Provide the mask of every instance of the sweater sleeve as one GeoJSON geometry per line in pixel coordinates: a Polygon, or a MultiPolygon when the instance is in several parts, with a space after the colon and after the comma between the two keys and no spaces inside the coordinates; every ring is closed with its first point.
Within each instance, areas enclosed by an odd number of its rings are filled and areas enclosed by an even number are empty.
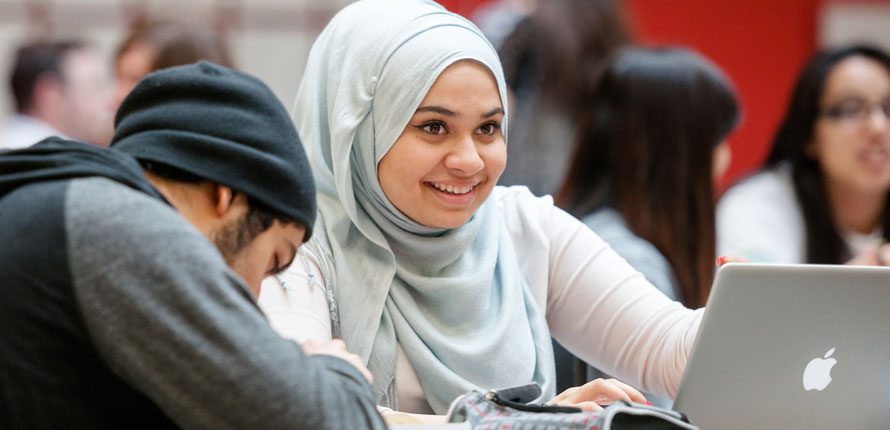
{"type": "Polygon", "coordinates": [[[543,302],[552,335],[571,352],[592,365],[617,378],[653,394],[675,396],[704,310],[691,310],[668,298],[632,267],[595,233],[578,220],[555,206],[549,198],[537,198],[526,192],[510,189],[504,194],[514,194],[501,200],[514,202],[503,205],[511,224],[522,228],[514,228],[514,240],[520,241],[516,248],[524,255],[523,264],[530,265],[546,259],[546,271],[539,280],[530,279],[531,287],[543,302]]]}
{"type": "Polygon", "coordinates": [[[333,356],[306,356],[298,344],[278,336],[261,313],[240,278],[229,269],[214,246],[170,208],[157,201],[106,180],[97,179],[74,182],[66,200],[66,228],[75,295],[93,344],[114,373],[152,400],[182,428],[385,428],[369,385],[353,366],[333,356]]]}

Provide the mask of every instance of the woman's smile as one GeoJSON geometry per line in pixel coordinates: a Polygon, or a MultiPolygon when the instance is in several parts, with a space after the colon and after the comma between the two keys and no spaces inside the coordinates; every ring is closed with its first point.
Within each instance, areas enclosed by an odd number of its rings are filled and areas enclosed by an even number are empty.
{"type": "Polygon", "coordinates": [[[424,183],[437,198],[441,199],[446,205],[455,206],[465,206],[472,203],[476,196],[476,189],[480,182],[476,182],[468,184],[455,184],[444,182],[426,182],[424,183]]]}
{"type": "Polygon", "coordinates": [[[881,173],[890,168],[890,151],[881,145],[880,147],[874,147],[860,152],[859,157],[860,162],[869,170],[875,173],[881,173]]]}

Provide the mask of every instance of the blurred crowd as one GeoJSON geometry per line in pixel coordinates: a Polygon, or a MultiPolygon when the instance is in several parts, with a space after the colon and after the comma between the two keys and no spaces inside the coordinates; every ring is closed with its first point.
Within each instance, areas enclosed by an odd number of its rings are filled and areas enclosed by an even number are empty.
{"type": "MultiPolygon", "coordinates": [[[[715,257],[732,254],[752,262],[887,265],[890,255],[890,110],[890,55],[880,47],[863,44],[826,48],[815,53],[801,67],[784,116],[776,132],[767,161],[718,196],[718,183],[732,159],[728,142],[745,113],[734,84],[718,65],[691,49],[677,46],[642,46],[634,34],[620,0],[503,0],[489,2],[472,17],[500,57],[508,100],[506,166],[497,184],[526,186],[535,196],[552,196],[550,202],[582,222],[665,296],[693,310],[705,305],[716,270],[715,257]]],[[[108,147],[115,133],[115,115],[127,95],[149,73],[203,60],[236,69],[223,33],[191,23],[143,19],[135,21],[109,61],[89,42],[75,39],[31,41],[18,48],[8,78],[16,112],[0,121],[0,150],[26,148],[52,135],[108,147]]],[[[561,390],[605,375],[575,358],[554,341],[558,386],[561,390]]],[[[668,406],[671,399],[646,394],[655,405],[668,406]]],[[[298,132],[327,137],[312,124],[298,132]]],[[[462,186],[441,185],[456,196],[462,186]]],[[[361,158],[363,154],[347,153],[343,158],[361,158]]],[[[367,130],[352,131],[357,141],[367,130]]],[[[439,123],[415,128],[445,128],[439,123]]]]}
{"type": "Polygon", "coordinates": [[[23,148],[52,135],[63,136],[107,147],[112,135],[114,114],[123,99],[142,77],[153,71],[203,60],[227,66],[233,66],[224,35],[201,25],[170,20],[153,20],[142,18],[134,21],[127,36],[119,43],[112,60],[113,76],[109,76],[108,61],[95,46],[84,40],[73,39],[59,40],[40,40],[26,43],[16,50],[8,81],[14,99],[15,113],[0,124],[0,149],[23,148]]]}

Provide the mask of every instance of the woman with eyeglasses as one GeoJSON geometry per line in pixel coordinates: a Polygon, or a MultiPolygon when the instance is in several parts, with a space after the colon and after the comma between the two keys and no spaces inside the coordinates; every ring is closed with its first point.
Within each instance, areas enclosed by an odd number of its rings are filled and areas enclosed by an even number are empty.
{"type": "Polygon", "coordinates": [[[729,189],[718,204],[717,219],[718,236],[717,241],[718,255],[735,254],[754,262],[834,264],[883,264],[890,247],[881,247],[890,234],[890,212],[887,207],[890,188],[890,55],[874,47],[856,45],[820,51],[807,63],[796,84],[789,107],[777,133],[764,169],[729,189]]]}

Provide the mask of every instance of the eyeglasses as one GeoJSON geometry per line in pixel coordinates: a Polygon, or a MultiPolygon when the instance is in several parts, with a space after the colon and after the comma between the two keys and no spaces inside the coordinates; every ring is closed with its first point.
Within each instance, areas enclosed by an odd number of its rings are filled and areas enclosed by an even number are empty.
{"type": "Polygon", "coordinates": [[[850,122],[861,121],[866,119],[877,110],[881,111],[885,118],[890,119],[890,98],[884,100],[878,103],[871,104],[861,99],[855,98],[841,100],[841,101],[825,109],[821,113],[822,116],[837,121],[850,122]]]}

